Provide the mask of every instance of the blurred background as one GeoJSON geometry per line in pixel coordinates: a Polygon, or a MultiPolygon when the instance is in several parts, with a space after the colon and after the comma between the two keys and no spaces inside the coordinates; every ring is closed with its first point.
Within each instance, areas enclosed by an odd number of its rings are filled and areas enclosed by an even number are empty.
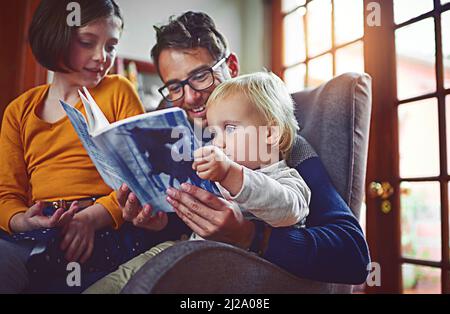
{"type": "MultiPolygon", "coordinates": [[[[357,0],[173,0],[158,1],[138,0],[117,0],[125,18],[125,28],[113,72],[126,76],[133,82],[147,110],[151,111],[160,107],[162,100],[156,89],[162,85],[150,59],[150,49],[155,42],[154,25],[166,23],[170,15],[177,15],[187,10],[204,11],[210,15],[227,38],[232,51],[238,55],[242,74],[268,68],[283,78],[291,92],[315,87],[345,72],[366,72],[373,78],[373,103],[367,179],[367,198],[362,210],[361,221],[369,242],[372,260],[380,264],[382,279],[380,287],[361,286],[357,291],[363,293],[450,293],[449,230],[449,210],[450,84],[450,0],[387,0],[379,1],[357,0]],[[382,200],[370,193],[377,184],[389,192],[387,198],[382,200]]],[[[1,1],[0,9],[0,117],[9,102],[26,90],[34,86],[51,82],[52,75],[36,64],[27,44],[27,29],[38,0],[1,1]]]]}

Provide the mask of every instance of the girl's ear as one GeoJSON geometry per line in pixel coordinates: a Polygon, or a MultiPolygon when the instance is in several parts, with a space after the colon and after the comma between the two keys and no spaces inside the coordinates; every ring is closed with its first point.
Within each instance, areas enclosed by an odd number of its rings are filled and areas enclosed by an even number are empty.
{"type": "Polygon", "coordinates": [[[226,60],[229,70],[230,74],[232,78],[237,77],[239,74],[239,64],[238,59],[235,53],[232,52],[228,57],[227,62],[226,60]]]}

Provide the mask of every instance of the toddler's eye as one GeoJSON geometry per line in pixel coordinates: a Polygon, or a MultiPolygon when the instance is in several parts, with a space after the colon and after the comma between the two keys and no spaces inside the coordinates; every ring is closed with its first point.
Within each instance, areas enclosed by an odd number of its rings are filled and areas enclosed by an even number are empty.
{"type": "Polygon", "coordinates": [[[226,125],[225,128],[225,132],[228,133],[232,133],[236,130],[236,126],[234,125],[226,125]]]}
{"type": "Polygon", "coordinates": [[[207,133],[206,131],[206,136],[212,139],[215,137],[217,132],[216,132],[215,128],[211,127],[209,127],[206,129],[207,133]]]}

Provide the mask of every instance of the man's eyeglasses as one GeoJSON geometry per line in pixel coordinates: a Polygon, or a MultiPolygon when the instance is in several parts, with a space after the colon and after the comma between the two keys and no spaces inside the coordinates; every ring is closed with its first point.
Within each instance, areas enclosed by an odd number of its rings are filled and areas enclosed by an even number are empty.
{"type": "Polygon", "coordinates": [[[184,97],[184,89],[185,85],[189,85],[193,89],[196,91],[201,91],[207,89],[213,85],[215,81],[214,75],[214,71],[220,67],[229,57],[224,57],[211,67],[206,69],[201,70],[192,74],[186,79],[182,81],[174,82],[167,84],[160,88],[158,90],[163,97],[168,101],[173,102],[178,100],[184,97]]]}

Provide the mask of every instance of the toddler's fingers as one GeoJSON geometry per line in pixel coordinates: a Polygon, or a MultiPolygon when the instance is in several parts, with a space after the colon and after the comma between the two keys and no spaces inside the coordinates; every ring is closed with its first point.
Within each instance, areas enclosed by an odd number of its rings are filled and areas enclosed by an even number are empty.
{"type": "Polygon", "coordinates": [[[200,158],[204,158],[209,156],[215,151],[216,147],[212,145],[207,145],[209,146],[205,146],[199,149],[194,152],[194,157],[195,159],[200,158]]]}
{"type": "Polygon", "coordinates": [[[203,157],[204,151],[204,147],[201,147],[194,151],[193,156],[195,159],[203,157]]]}
{"type": "Polygon", "coordinates": [[[210,178],[209,172],[205,172],[206,171],[202,172],[197,172],[197,176],[200,178],[204,180],[211,180],[211,176],[210,178]]]}
{"type": "Polygon", "coordinates": [[[199,173],[201,173],[211,169],[213,165],[209,163],[205,164],[203,164],[198,166],[196,170],[199,173]]]}
{"type": "Polygon", "coordinates": [[[200,165],[201,165],[205,164],[209,162],[210,161],[204,158],[200,158],[195,160],[194,160],[192,168],[195,170],[196,170],[196,168],[200,165]]]}

